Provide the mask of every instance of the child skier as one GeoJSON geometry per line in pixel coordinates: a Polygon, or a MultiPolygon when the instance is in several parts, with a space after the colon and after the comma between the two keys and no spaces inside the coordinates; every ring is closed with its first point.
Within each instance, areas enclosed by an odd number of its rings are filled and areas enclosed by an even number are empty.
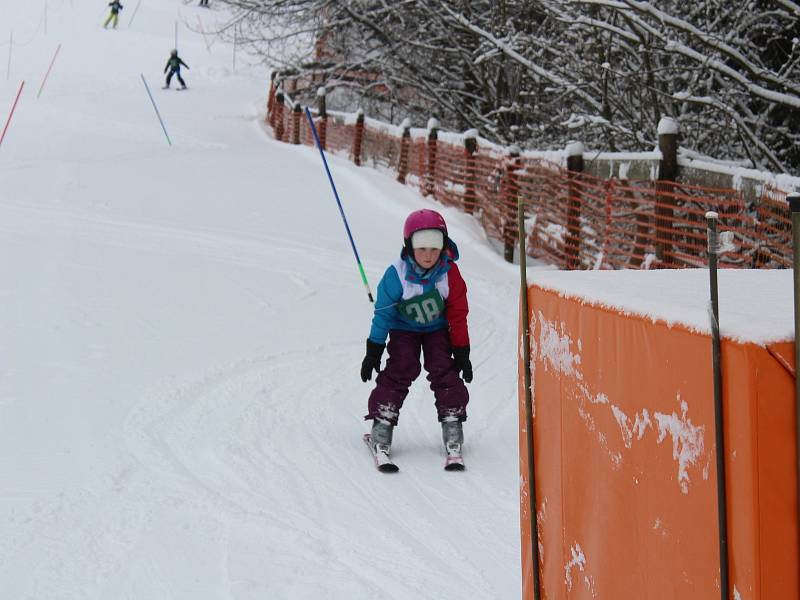
{"type": "Polygon", "coordinates": [[[361,377],[364,382],[371,380],[372,372],[377,372],[376,385],[369,398],[367,420],[373,420],[370,438],[371,448],[379,465],[388,462],[393,430],[397,424],[400,410],[412,383],[421,372],[420,349],[424,357],[424,364],[434,397],[448,459],[445,467],[462,468],[461,449],[463,442],[462,423],[467,417],[468,392],[463,382],[472,382],[472,370],[467,322],[468,309],[466,285],[455,262],[459,256],[456,244],[449,238],[444,218],[436,211],[424,209],[413,212],[407,217],[404,227],[404,245],[399,259],[387,269],[379,284],[370,334],[366,342],[366,355],[362,362],[361,377]],[[380,370],[381,359],[388,338],[388,357],[384,370],[380,370]]]}
{"type": "Polygon", "coordinates": [[[113,21],[113,28],[117,28],[119,12],[123,7],[121,3],[117,0],[113,0],[111,3],[110,1],[108,5],[110,8],[110,13],[104,24],[104,28],[107,28],[109,24],[113,21]]]}
{"type": "Polygon", "coordinates": [[[173,49],[167,62],[164,71],[167,75],[166,79],[166,83],[163,89],[168,89],[173,75],[177,76],[178,81],[181,85],[181,89],[186,89],[187,87],[180,73],[181,64],[188,69],[190,68],[186,65],[178,55],[177,49],[173,49]]]}

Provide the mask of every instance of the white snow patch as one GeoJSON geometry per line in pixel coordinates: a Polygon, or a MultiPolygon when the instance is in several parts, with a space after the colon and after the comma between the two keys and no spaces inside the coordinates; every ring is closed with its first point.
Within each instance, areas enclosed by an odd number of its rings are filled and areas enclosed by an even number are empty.
{"type": "MultiPolygon", "coordinates": [[[[581,358],[579,354],[572,354],[571,347],[573,342],[568,335],[559,332],[555,325],[544,318],[540,311],[539,318],[541,325],[539,340],[539,346],[540,356],[545,359],[545,369],[549,365],[558,373],[571,376],[578,380],[582,380],[582,375],[577,368],[580,364],[581,358]]],[[[563,332],[564,326],[562,322],[560,327],[563,332]]]]}
{"type": "Polygon", "coordinates": [[[565,152],[568,157],[577,156],[582,156],[584,152],[584,146],[582,142],[576,141],[568,143],[565,149],[565,152]]]}
{"type": "Polygon", "coordinates": [[[687,495],[690,481],[688,467],[696,465],[698,459],[704,452],[704,436],[705,426],[693,426],[691,419],[687,418],[688,404],[678,396],[681,408],[681,414],[680,418],[674,411],[671,415],[656,412],[654,416],[658,424],[659,435],[658,440],[659,445],[669,434],[672,438],[673,456],[678,462],[678,482],[683,493],[687,495]]]}
{"type": "Polygon", "coordinates": [[[586,573],[586,569],[587,559],[579,544],[576,543],[570,548],[571,558],[565,566],[565,581],[568,591],[572,590],[573,583],[572,576],[572,570],[577,567],[580,572],[584,574],[582,579],[587,589],[593,598],[597,597],[593,576],[586,573]]]}
{"type": "Polygon", "coordinates": [[[679,132],[679,125],[677,120],[671,117],[662,117],[658,124],[657,131],[658,135],[670,135],[668,134],[677,135],[679,132]]]}

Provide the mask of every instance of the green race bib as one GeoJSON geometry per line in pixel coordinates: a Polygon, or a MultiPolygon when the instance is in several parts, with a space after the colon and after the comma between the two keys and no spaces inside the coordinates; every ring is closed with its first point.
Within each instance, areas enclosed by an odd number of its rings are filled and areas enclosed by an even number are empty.
{"type": "Polygon", "coordinates": [[[420,325],[428,325],[440,317],[444,309],[444,301],[438,290],[435,288],[429,292],[401,301],[398,305],[398,309],[402,315],[420,325]]]}

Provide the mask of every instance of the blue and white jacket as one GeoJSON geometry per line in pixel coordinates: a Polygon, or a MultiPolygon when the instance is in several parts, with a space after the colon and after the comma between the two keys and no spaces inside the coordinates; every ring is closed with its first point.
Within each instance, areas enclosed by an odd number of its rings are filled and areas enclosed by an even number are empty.
{"type": "Polygon", "coordinates": [[[378,286],[374,313],[369,339],[375,343],[384,344],[391,329],[424,332],[429,332],[448,327],[452,346],[469,346],[467,323],[468,306],[466,285],[455,262],[459,255],[455,243],[448,239],[447,244],[438,261],[430,270],[424,272],[404,250],[398,260],[387,269],[378,286]]]}

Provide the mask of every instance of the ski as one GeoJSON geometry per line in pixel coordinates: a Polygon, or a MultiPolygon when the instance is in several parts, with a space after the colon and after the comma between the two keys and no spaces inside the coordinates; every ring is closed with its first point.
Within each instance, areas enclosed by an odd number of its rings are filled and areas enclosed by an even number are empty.
{"type": "Polygon", "coordinates": [[[450,447],[446,449],[446,457],[444,469],[448,471],[461,471],[465,470],[465,465],[460,446],[458,447],[450,447]]]}
{"type": "Polygon", "coordinates": [[[399,471],[399,467],[393,463],[387,452],[376,452],[373,446],[371,436],[369,433],[364,433],[363,440],[369,449],[373,457],[376,467],[380,472],[391,473],[399,471]]]}

